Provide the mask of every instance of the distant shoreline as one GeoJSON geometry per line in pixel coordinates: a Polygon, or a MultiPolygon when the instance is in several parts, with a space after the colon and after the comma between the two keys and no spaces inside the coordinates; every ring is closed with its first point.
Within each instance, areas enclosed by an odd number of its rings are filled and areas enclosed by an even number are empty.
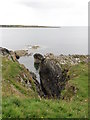
{"type": "Polygon", "coordinates": [[[0,27],[4,28],[8,28],[6,27],[11,28],[62,28],[59,26],[44,26],[32,25],[0,25],[0,27]]]}

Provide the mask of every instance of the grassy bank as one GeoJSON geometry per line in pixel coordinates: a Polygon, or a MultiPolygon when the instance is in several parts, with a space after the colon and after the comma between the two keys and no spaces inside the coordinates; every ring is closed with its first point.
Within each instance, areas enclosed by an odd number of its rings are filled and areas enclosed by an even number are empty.
{"type": "MultiPolygon", "coordinates": [[[[4,57],[2,62],[3,64],[2,69],[3,73],[2,90],[2,114],[3,118],[87,118],[88,116],[88,65],[85,63],[81,63],[77,65],[71,66],[68,74],[70,75],[70,79],[66,86],[66,89],[62,92],[62,96],[65,98],[60,100],[50,99],[44,99],[39,98],[34,88],[31,89],[27,89],[26,86],[23,85],[17,81],[17,76],[22,75],[23,71],[28,75],[28,72],[26,72],[26,69],[18,63],[16,62],[14,62],[5,58],[4,57]],[[76,92],[74,93],[71,86],[76,89],[76,92]]],[[[30,77],[29,75],[28,77],[30,77]]],[[[32,79],[31,80],[32,82],[32,79]]],[[[32,83],[33,85],[33,82],[32,83]]]]}

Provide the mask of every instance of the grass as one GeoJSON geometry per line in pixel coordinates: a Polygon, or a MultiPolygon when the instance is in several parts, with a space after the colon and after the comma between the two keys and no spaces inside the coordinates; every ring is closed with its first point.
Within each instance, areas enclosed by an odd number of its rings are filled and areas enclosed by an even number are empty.
{"type": "Polygon", "coordinates": [[[88,116],[88,65],[85,63],[81,63],[77,65],[73,66],[71,66],[68,74],[70,75],[70,79],[68,83],[67,84],[66,89],[62,91],[62,96],[64,96],[68,99],[46,99],[42,98],[42,99],[38,97],[36,91],[32,90],[28,90],[18,82],[17,81],[17,76],[21,74],[21,73],[25,69],[16,62],[13,62],[4,58],[3,59],[3,80],[2,99],[2,117],[5,118],[87,118],[88,116]],[[77,91],[74,95],[70,88],[70,86],[74,86],[77,90],[77,91]]]}
{"type": "Polygon", "coordinates": [[[29,96],[33,97],[37,95],[34,95],[37,93],[32,90],[33,89],[28,89],[25,87],[25,83],[23,86],[18,80],[18,77],[22,78],[23,80],[30,79],[32,86],[34,86],[33,83],[33,81],[30,75],[29,71],[26,70],[24,66],[19,66],[21,65],[17,62],[14,62],[6,58],[3,58],[2,61],[3,66],[2,67],[2,79],[3,77],[2,85],[3,83],[2,88],[3,97],[5,94],[5,96],[9,96],[13,94],[17,95],[16,96],[20,94],[20,95],[25,96],[29,96]],[[27,75],[27,78],[22,77],[25,75],[27,75]]]}
{"type": "Polygon", "coordinates": [[[25,99],[17,98],[13,96],[14,97],[6,98],[2,99],[4,100],[3,107],[3,117],[7,117],[7,116],[11,118],[86,118],[88,115],[87,106],[87,102],[82,101],[84,102],[79,101],[81,102],[75,101],[68,102],[61,100],[55,100],[41,99],[43,100],[37,99],[25,99]]]}

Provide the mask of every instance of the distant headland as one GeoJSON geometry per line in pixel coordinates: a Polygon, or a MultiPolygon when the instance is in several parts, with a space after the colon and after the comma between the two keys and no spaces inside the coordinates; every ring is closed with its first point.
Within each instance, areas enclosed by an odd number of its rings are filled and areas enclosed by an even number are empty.
{"type": "Polygon", "coordinates": [[[33,25],[0,25],[0,27],[4,28],[8,27],[13,28],[62,28],[59,26],[45,26],[33,25]]]}

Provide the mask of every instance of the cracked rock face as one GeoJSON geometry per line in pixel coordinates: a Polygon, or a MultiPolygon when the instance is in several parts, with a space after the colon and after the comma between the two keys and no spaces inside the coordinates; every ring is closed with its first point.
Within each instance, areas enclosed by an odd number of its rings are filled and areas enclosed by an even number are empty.
{"type": "Polygon", "coordinates": [[[40,73],[40,78],[41,86],[43,91],[46,96],[56,98],[60,98],[61,91],[64,89],[66,81],[67,81],[67,70],[62,71],[59,64],[55,64],[57,63],[53,60],[51,59],[45,59],[41,61],[40,66],[39,75],[40,73]]]}

